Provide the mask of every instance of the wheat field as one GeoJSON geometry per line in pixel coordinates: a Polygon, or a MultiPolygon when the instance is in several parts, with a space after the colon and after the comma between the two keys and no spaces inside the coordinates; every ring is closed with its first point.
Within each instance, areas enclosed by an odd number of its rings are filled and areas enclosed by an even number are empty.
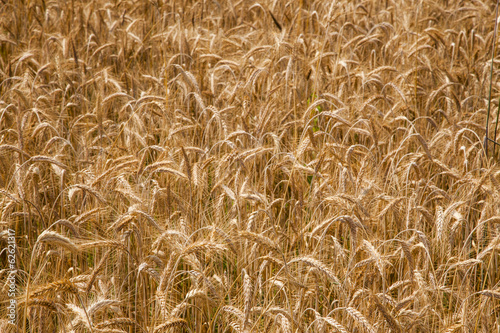
{"type": "Polygon", "coordinates": [[[500,141],[496,129],[500,92],[496,1],[392,0],[377,1],[278,0],[3,0],[0,6],[0,240],[0,332],[154,333],[159,332],[321,332],[500,332],[500,148],[487,139],[500,141]],[[15,232],[16,296],[9,296],[7,248],[10,232],[15,232]],[[16,301],[16,323],[9,322],[7,306],[16,301]]]}

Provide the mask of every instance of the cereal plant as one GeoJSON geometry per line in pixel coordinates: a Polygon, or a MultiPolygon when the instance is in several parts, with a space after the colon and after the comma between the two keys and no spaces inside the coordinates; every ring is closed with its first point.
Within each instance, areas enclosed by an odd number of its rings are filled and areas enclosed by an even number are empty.
{"type": "Polygon", "coordinates": [[[0,325],[0,332],[123,333],[190,332],[281,332],[285,333],[332,332],[500,332],[500,177],[497,125],[500,93],[500,59],[498,45],[496,2],[483,0],[288,0],[2,0],[0,7],[0,325]]]}

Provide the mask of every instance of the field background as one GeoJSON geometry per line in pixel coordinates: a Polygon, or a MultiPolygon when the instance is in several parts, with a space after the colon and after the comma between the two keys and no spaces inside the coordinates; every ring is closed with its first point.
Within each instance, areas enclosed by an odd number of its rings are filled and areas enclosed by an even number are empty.
{"type": "Polygon", "coordinates": [[[492,53],[496,47],[494,1],[401,0],[369,1],[174,0],[128,1],[1,0],[0,11],[0,244],[6,249],[8,227],[17,231],[17,328],[7,322],[7,251],[0,254],[0,332],[10,332],[399,332],[500,332],[500,188],[499,147],[484,144],[485,134],[494,139],[498,111],[500,58],[492,53]]]}

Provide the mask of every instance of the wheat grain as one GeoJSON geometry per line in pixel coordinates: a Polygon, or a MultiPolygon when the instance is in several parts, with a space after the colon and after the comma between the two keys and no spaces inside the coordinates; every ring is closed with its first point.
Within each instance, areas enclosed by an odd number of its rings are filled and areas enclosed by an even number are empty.
{"type": "MultiPolygon", "coordinates": [[[[13,266],[0,271],[0,299],[8,299],[10,272],[16,269],[17,290],[25,293],[19,300],[18,323],[22,332],[229,331],[247,332],[376,331],[496,331],[495,303],[500,273],[495,268],[499,241],[499,161],[483,138],[494,129],[487,116],[488,106],[498,100],[498,90],[492,85],[491,98],[484,98],[484,83],[497,80],[493,2],[363,1],[205,1],[123,1],[116,5],[100,0],[91,2],[54,0],[50,2],[9,2],[0,9],[0,235],[13,266]]],[[[0,331],[15,329],[2,320],[0,331]]],[[[0,307],[0,318],[6,318],[6,307],[0,307]]]]}
{"type": "Polygon", "coordinates": [[[185,327],[187,326],[187,322],[183,319],[179,318],[173,318],[160,325],[159,325],[154,328],[154,332],[158,332],[166,330],[172,328],[176,328],[185,327]]]}
{"type": "Polygon", "coordinates": [[[77,245],[68,238],[56,232],[46,230],[38,236],[37,241],[37,243],[44,243],[56,245],[60,246],[72,252],[78,252],[79,249],[77,245]]]}
{"type": "Polygon", "coordinates": [[[374,333],[375,331],[374,329],[362,314],[357,310],[351,307],[347,307],[345,310],[354,320],[364,328],[364,330],[370,333],[374,333]]]}

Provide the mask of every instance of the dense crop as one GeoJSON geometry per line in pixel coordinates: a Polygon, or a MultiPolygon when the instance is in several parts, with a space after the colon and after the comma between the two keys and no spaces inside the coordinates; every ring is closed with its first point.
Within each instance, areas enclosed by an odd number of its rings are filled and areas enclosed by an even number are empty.
{"type": "MultiPolygon", "coordinates": [[[[0,245],[6,249],[8,229],[15,229],[17,248],[17,332],[495,332],[500,330],[500,185],[499,150],[492,142],[484,147],[491,80],[491,113],[487,135],[494,140],[500,85],[495,34],[495,4],[491,1],[404,0],[330,1],[171,0],[129,1],[2,0],[0,14],[0,245]]],[[[6,319],[8,260],[5,250],[0,256],[0,332],[16,331],[6,319]]]]}

